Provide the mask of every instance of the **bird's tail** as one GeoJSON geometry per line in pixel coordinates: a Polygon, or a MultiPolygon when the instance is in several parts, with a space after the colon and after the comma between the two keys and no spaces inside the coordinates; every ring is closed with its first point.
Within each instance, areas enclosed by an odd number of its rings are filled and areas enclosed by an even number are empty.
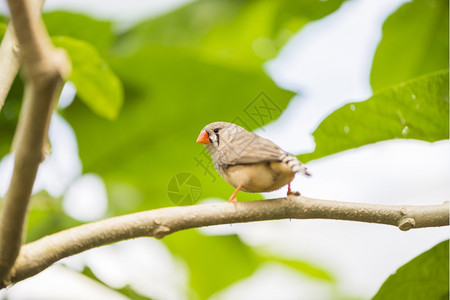
{"type": "Polygon", "coordinates": [[[286,163],[292,170],[295,173],[300,173],[304,174],[308,176],[312,176],[311,175],[308,171],[305,165],[304,165],[294,156],[290,154],[286,153],[284,157],[282,158],[282,162],[286,163]]]}

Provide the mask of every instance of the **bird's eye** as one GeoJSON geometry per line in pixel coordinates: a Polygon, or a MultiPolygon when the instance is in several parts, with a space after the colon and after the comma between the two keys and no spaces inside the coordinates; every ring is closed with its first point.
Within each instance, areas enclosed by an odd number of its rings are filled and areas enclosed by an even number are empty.
{"type": "Polygon", "coordinates": [[[213,133],[218,133],[219,132],[219,128],[215,128],[213,131],[215,132],[213,133]]]}

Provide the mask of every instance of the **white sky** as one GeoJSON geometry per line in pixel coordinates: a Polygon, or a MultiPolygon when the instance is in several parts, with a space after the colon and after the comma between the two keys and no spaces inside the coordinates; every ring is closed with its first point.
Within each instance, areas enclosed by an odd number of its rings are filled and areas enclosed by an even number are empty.
{"type": "MultiPolygon", "coordinates": [[[[354,0],[344,4],[339,11],[306,27],[290,41],[277,58],[266,65],[267,71],[279,85],[303,93],[293,99],[279,120],[267,126],[261,134],[273,140],[283,148],[294,153],[313,151],[314,144],[310,134],[325,116],[344,103],[367,99],[371,94],[369,78],[372,59],[381,35],[381,26],[385,18],[405,0],[354,0]]],[[[325,220],[263,222],[202,229],[206,234],[228,234],[236,232],[249,244],[266,247],[275,253],[288,257],[312,262],[330,271],[338,279],[337,292],[352,297],[366,299],[372,297],[384,280],[401,265],[449,236],[448,228],[421,229],[402,232],[393,227],[360,223],[325,220]]],[[[385,141],[308,163],[308,167],[313,174],[311,178],[296,177],[293,187],[306,195],[323,199],[386,204],[438,204],[450,199],[450,142],[446,141],[431,144],[413,140],[385,141]]],[[[141,239],[92,250],[64,261],[75,269],[87,262],[99,277],[114,286],[130,283],[143,293],[158,299],[181,299],[186,288],[188,273],[181,261],[169,255],[163,243],[150,239],[141,239]],[[150,278],[158,284],[148,285],[150,278]]],[[[217,294],[213,299],[330,299],[337,290],[325,283],[321,283],[277,265],[267,265],[248,278],[217,294]]],[[[33,278],[17,284],[8,290],[8,299],[78,299],[81,291],[90,291],[83,295],[83,299],[124,299],[119,295],[113,295],[87,279],[56,266],[33,278]]],[[[51,139],[54,150],[46,165],[40,168],[37,188],[47,188],[54,194],[61,194],[81,171],[73,131],[59,117],[52,121],[51,139]],[[48,182],[56,182],[52,174],[57,174],[59,185],[51,187],[48,182]],[[70,166],[61,164],[70,160],[70,166]]],[[[48,9],[67,8],[92,14],[98,17],[117,18],[125,25],[151,14],[161,13],[184,1],[96,1],[66,1],[50,0],[45,4],[48,9]]],[[[97,203],[98,209],[86,216],[82,214],[85,201],[76,202],[77,194],[66,195],[64,206],[72,216],[91,220],[101,218],[106,206],[101,194],[104,186],[92,173],[88,178],[78,178],[74,190],[100,195],[89,200],[91,206],[97,203]]],[[[0,165],[0,194],[4,193],[11,163],[6,158],[0,165]]],[[[267,196],[281,195],[285,191],[278,191],[267,196]]]]}

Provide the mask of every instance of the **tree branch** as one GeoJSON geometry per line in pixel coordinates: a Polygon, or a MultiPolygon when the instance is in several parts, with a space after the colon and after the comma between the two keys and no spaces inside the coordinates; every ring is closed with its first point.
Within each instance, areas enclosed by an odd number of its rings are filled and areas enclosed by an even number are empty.
{"type": "Polygon", "coordinates": [[[26,82],[24,102],[14,138],[13,149],[15,153],[14,168],[10,185],[4,199],[3,207],[0,217],[0,279],[5,278],[16,259],[22,244],[25,219],[27,214],[28,205],[39,164],[44,158],[44,147],[46,143],[49,124],[54,105],[58,97],[63,84],[63,79],[70,68],[67,57],[64,52],[54,49],[46,32],[40,20],[40,14],[32,13],[31,1],[21,0],[8,0],[11,14],[11,21],[21,49],[20,53],[24,62],[26,82]]]}
{"type": "Polygon", "coordinates": [[[397,206],[366,204],[321,200],[292,195],[287,198],[246,202],[239,202],[236,207],[229,203],[211,204],[164,208],[115,217],[79,226],[47,236],[23,246],[17,260],[6,281],[0,286],[1,288],[37,274],[62,258],[77,254],[86,250],[127,239],[148,236],[162,238],[171,233],[186,229],[214,225],[278,219],[331,219],[357,221],[390,225],[394,225],[405,231],[414,228],[434,227],[449,225],[449,201],[440,205],[426,206],[397,206]]]}

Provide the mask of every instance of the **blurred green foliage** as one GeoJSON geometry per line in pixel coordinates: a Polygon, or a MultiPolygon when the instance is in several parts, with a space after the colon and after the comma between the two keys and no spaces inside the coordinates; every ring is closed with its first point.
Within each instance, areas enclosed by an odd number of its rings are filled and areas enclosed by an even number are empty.
{"type": "Polygon", "coordinates": [[[296,260],[292,260],[269,255],[247,246],[236,235],[214,236],[206,236],[202,234],[197,230],[189,230],[180,232],[175,235],[169,235],[164,240],[171,250],[174,255],[182,257],[190,267],[191,277],[190,287],[192,288],[192,293],[197,295],[199,299],[206,299],[213,294],[227,286],[239,280],[250,276],[254,272],[263,264],[271,262],[278,263],[288,266],[309,277],[326,282],[330,284],[334,283],[332,276],[327,272],[320,268],[309,263],[296,260]]]}
{"type": "Polygon", "coordinates": [[[421,254],[401,267],[385,281],[376,295],[372,300],[394,300],[398,299],[411,300],[442,300],[449,299],[449,240],[446,240],[433,247],[433,248],[421,254]]]}
{"type": "Polygon", "coordinates": [[[149,300],[153,298],[151,298],[141,294],[134,290],[130,285],[126,285],[120,288],[113,288],[105,284],[102,280],[98,278],[92,270],[92,269],[87,266],[85,266],[81,272],[81,273],[90,278],[94,280],[100,284],[105,286],[129,298],[129,299],[136,300],[149,300]]]}
{"type": "Polygon", "coordinates": [[[275,57],[278,51],[296,31],[309,22],[323,17],[334,11],[342,4],[343,0],[320,1],[316,0],[296,1],[283,0],[277,1],[203,0],[194,2],[167,14],[138,24],[122,35],[115,48],[124,51],[132,51],[146,45],[161,45],[165,47],[177,48],[185,52],[193,52],[204,59],[240,69],[252,68],[261,69],[261,63],[265,60],[275,57]]]}
{"type": "Polygon", "coordinates": [[[103,54],[113,44],[116,39],[116,35],[113,31],[113,22],[104,20],[98,20],[82,14],[72,12],[56,11],[54,12],[48,12],[43,14],[42,16],[47,28],[52,36],[67,36],[84,41],[90,44],[103,54]]]}
{"type": "MultiPolygon", "coordinates": [[[[75,130],[84,172],[98,173],[105,182],[109,200],[108,215],[118,215],[152,208],[172,205],[167,196],[167,185],[173,176],[187,172],[196,175],[202,183],[202,198],[213,197],[227,198],[233,190],[215,172],[202,146],[195,143],[196,135],[205,124],[219,120],[235,122],[249,129],[258,128],[278,118],[294,94],[277,86],[264,72],[263,63],[276,55],[289,38],[309,22],[322,18],[339,8],[344,0],[271,1],[204,0],[191,3],[166,14],[143,21],[119,33],[114,30],[114,23],[71,12],[53,12],[42,15],[55,44],[66,49],[73,63],[72,80],[77,89],[77,97],[71,105],[59,112],[75,130]]],[[[448,138],[448,71],[434,72],[448,67],[448,1],[415,0],[404,5],[387,20],[383,28],[383,37],[374,58],[371,79],[374,95],[367,101],[349,104],[337,110],[324,120],[314,133],[317,146],[315,152],[301,157],[309,160],[378,141],[395,138],[414,138],[430,141],[448,138]]],[[[291,267],[306,275],[333,285],[336,281],[327,269],[306,262],[277,257],[246,245],[236,236],[206,236],[195,230],[188,230],[163,239],[174,255],[183,259],[190,270],[191,295],[203,299],[250,275],[264,263],[277,262],[291,267]]],[[[80,224],[63,213],[60,199],[54,199],[44,192],[34,196],[29,216],[28,241],[80,224]]],[[[8,153],[21,105],[23,84],[19,75],[0,114],[0,157],[8,153]]],[[[131,297],[143,297],[127,286],[120,292],[131,297]]],[[[255,199],[255,195],[242,193],[239,200],[255,199]]],[[[0,38],[6,27],[3,17],[0,21],[0,38]]],[[[424,264],[422,270],[430,270],[433,264],[424,264]]],[[[94,274],[88,270],[84,273],[95,279],[94,274]]]]}
{"type": "Polygon", "coordinates": [[[3,39],[3,37],[6,31],[7,26],[6,23],[1,22],[1,18],[0,21],[0,39],[3,39]]]}

